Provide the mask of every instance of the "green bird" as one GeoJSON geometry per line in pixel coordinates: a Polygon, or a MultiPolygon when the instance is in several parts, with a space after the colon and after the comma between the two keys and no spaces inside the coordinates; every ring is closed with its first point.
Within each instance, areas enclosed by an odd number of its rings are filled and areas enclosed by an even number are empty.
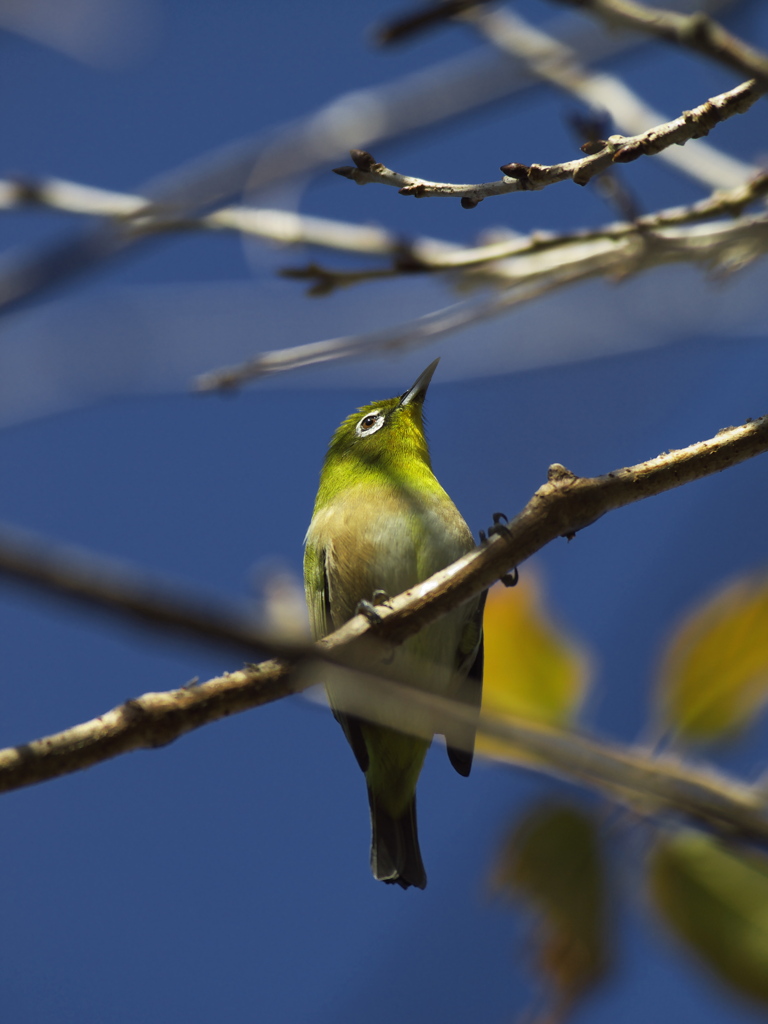
{"type": "MultiPolygon", "coordinates": [[[[338,628],[359,611],[410,588],[461,557],[475,546],[471,531],[433,473],[423,420],[423,403],[438,360],[434,361],[401,396],[366,405],[343,421],[332,437],[322,469],[312,520],[305,541],[305,588],[313,635],[317,640],[338,628]]],[[[366,720],[334,706],[334,685],[326,681],[330,704],[366,777],[372,828],[371,865],[374,878],[403,887],[426,887],[426,877],[418,842],[415,799],[416,785],[432,736],[414,736],[392,727],[392,712],[383,716],[390,724],[377,723],[375,707],[366,720]]],[[[379,663],[386,675],[409,680],[429,691],[456,698],[477,711],[481,699],[483,654],[482,633],[484,595],[471,599],[421,630],[379,663]]],[[[448,758],[459,775],[468,776],[471,768],[475,731],[473,723],[446,730],[448,758]]]]}

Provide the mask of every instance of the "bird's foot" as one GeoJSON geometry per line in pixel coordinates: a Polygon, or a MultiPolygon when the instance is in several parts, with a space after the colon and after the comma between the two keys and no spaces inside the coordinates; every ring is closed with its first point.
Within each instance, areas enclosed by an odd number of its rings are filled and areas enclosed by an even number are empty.
{"type": "Polygon", "coordinates": [[[493,526],[488,529],[488,536],[501,535],[509,535],[509,529],[507,525],[508,521],[508,517],[503,513],[497,512],[493,514],[493,526]]]}
{"type": "Polygon", "coordinates": [[[516,586],[519,581],[519,572],[517,566],[509,573],[507,573],[500,577],[500,582],[507,588],[516,586]]]}
{"type": "MultiPolygon", "coordinates": [[[[496,535],[509,536],[510,532],[507,525],[508,519],[504,513],[497,512],[493,514],[493,526],[489,528],[486,535],[485,531],[480,530],[480,538],[482,544],[486,543],[488,538],[496,535]]],[[[506,587],[513,587],[519,582],[519,573],[516,566],[510,573],[505,574],[500,578],[500,582],[506,587]]]]}
{"type": "Polygon", "coordinates": [[[358,602],[355,609],[355,614],[363,614],[371,625],[375,625],[381,622],[381,616],[372,602],[364,599],[358,602]]]}
{"type": "Polygon", "coordinates": [[[375,590],[373,594],[373,601],[359,600],[354,610],[355,615],[365,615],[371,625],[374,626],[381,622],[381,616],[376,609],[377,605],[384,604],[389,598],[385,591],[381,590],[375,590]]]}

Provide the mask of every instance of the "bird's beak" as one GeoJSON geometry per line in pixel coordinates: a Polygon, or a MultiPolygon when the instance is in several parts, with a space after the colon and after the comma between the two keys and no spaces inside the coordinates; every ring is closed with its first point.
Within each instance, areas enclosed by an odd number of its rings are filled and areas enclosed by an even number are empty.
{"type": "Polygon", "coordinates": [[[399,407],[403,407],[415,403],[423,403],[426,394],[428,386],[440,360],[438,357],[423,371],[414,383],[401,397],[399,403],[399,407]]]}

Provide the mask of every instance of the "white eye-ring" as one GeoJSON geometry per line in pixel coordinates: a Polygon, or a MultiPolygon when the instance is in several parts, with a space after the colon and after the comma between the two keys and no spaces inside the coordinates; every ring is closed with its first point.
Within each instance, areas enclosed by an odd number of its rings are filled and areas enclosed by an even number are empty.
{"type": "Polygon", "coordinates": [[[358,437],[366,437],[378,431],[383,425],[385,421],[385,417],[383,413],[378,410],[374,410],[363,417],[356,425],[355,430],[358,437]]]}

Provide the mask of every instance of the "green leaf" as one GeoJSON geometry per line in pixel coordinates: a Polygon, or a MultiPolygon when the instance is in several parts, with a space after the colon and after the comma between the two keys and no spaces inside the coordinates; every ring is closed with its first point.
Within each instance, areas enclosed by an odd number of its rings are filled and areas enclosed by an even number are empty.
{"type": "Polygon", "coordinates": [[[522,899],[535,914],[532,943],[537,949],[537,965],[549,985],[554,1009],[550,1019],[560,1020],[586,992],[603,977],[607,968],[606,900],[597,822],[581,810],[565,804],[548,804],[536,808],[517,825],[504,844],[492,875],[493,891],[508,898],[522,899]]]}
{"type": "MultiPolygon", "coordinates": [[[[557,726],[568,725],[576,715],[587,692],[589,664],[583,649],[561,631],[545,612],[538,582],[530,570],[515,588],[495,586],[489,592],[484,615],[485,654],[483,694],[483,712],[489,714],[507,714],[557,726]]],[[[509,749],[501,741],[479,737],[478,751],[490,755],[509,755],[509,749]]]]}
{"type": "Polygon", "coordinates": [[[652,854],[650,864],[650,880],[656,905],[673,929],[717,976],[741,992],[764,1003],[768,1001],[768,857],[752,851],[738,851],[711,837],[693,830],[686,830],[659,842],[652,854]]]}
{"type": "Polygon", "coordinates": [[[683,738],[696,741],[711,741],[737,732],[749,724],[768,701],[768,579],[762,575],[740,579],[722,589],[691,613],[674,635],[665,654],[660,675],[659,700],[663,722],[683,738]]]}

